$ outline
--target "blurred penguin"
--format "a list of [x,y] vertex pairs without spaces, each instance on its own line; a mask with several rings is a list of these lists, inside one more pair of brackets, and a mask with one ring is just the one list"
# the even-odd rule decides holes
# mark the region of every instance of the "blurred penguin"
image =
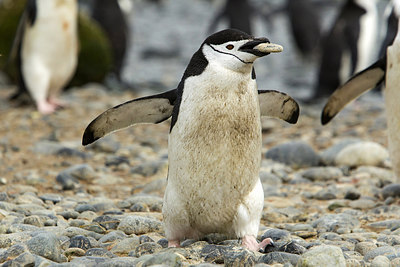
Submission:
[[321,32],[320,20],[318,15],[318,11],[315,5],[308,0],[288,0],[287,3],[287,7],[286,7],[295,43],[302,55],[307,56],[311,55],[315,50],[318,46],[320,38]]
[[252,33],[251,18],[253,11],[253,9],[248,0],[226,0],[225,6],[221,10],[214,18],[211,23],[208,29],[208,32],[211,33],[215,31],[220,20],[224,18],[228,19],[228,28],[232,28],[240,30],[247,33],[251,35]]
[[129,29],[122,10],[117,0],[94,0],[92,8],[92,16],[100,25],[105,32],[109,40],[112,47],[113,59],[113,67],[110,73],[114,74],[118,82],[122,82],[121,74],[124,64],[125,56],[127,48],[127,44],[129,36]]
[[400,0],[393,0],[388,3],[388,4],[385,10],[384,15],[384,20],[385,22],[383,32],[386,32],[385,33],[382,45],[379,53],[380,57],[384,56],[386,52],[387,47],[391,45],[392,45],[398,31],[398,25],[400,13],[400,11],[395,8],[395,6],[400,6]]
[[317,85],[310,101],[314,101],[322,97],[329,96],[339,85],[344,83],[352,74],[361,70],[369,66],[375,58],[374,49],[376,45],[378,22],[377,8],[375,0],[347,0],[340,12],[328,35],[324,39],[322,45],[322,54]]
[[12,49],[11,56],[14,54],[17,60],[19,89],[17,93],[13,98],[17,98],[27,91],[36,104],[37,108],[41,113],[46,114],[51,113],[64,104],[57,98],[63,88],[72,77],[75,71],[77,65],[78,47],[77,22],[77,0],[27,0],[26,8],[21,18]]

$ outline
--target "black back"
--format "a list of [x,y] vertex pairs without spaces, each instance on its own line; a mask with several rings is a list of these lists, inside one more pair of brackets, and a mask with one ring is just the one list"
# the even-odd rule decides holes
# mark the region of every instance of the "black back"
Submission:
[[320,37],[321,31],[320,24],[320,20],[318,15],[318,11],[314,5],[308,0],[288,0],[287,5],[287,10],[295,42],[301,53],[305,55],[309,55],[318,45]]
[[329,33],[323,40],[322,47],[323,48],[321,61],[320,65],[317,85],[315,89],[313,99],[330,95],[340,84],[340,79],[339,75],[340,71],[342,56],[344,53],[349,52],[351,56],[351,73],[354,72],[358,59],[358,52],[357,43],[360,31],[360,18],[366,13],[365,9],[359,6],[352,0],[348,0],[342,8],[340,13]]
[[123,13],[119,5],[117,0],[95,0],[92,13],[92,17],[99,23],[105,32],[110,42],[112,47],[113,59],[113,68],[112,72],[115,73],[117,78],[121,81],[121,72],[123,65],[126,51],[129,32],[127,24]]
[[394,7],[393,7],[389,17],[388,16],[387,25],[387,29],[386,33],[385,38],[382,44],[379,55],[384,56],[386,52],[387,47],[393,44],[393,42],[397,34],[398,30],[398,24],[399,18],[395,11]]
[[221,19],[226,18],[228,21],[229,28],[233,28],[238,29],[249,34],[253,33],[252,32],[251,22],[251,18],[253,11],[253,9],[248,0],[226,0],[225,6],[223,8],[214,18],[212,22],[209,27],[209,32],[213,32],[215,29],[218,23]]
[[35,23],[37,15],[37,5],[36,0],[28,0],[26,6],[27,18],[28,22],[32,25]]

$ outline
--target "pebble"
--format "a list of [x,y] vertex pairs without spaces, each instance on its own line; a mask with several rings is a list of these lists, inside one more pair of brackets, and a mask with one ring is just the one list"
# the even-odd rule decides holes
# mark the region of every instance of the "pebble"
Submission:
[[351,144],[342,149],[337,155],[335,159],[335,164],[339,166],[351,166],[351,167],[368,165],[369,166],[378,166],[382,165],[384,161],[388,159],[389,155],[387,149],[379,144],[371,142],[356,142],[358,143]]
[[386,185],[382,190],[382,197],[385,199],[389,197],[400,197],[400,184],[388,184],[390,185]]
[[321,266],[332,267],[346,267],[346,261],[342,252],[340,248],[336,246],[329,246],[324,245],[318,246],[312,248],[299,257],[300,258],[296,266],[301,267],[317,267]]
[[122,231],[126,234],[130,235],[131,234],[138,234],[136,235],[144,234],[150,232],[158,231],[162,230],[163,227],[161,222],[157,220],[148,218],[147,217],[137,216],[126,216],[121,220],[119,225],[117,229]]
[[320,157],[309,144],[302,142],[294,141],[275,146],[269,149],[265,155],[266,158],[269,159],[286,164],[294,168],[303,168],[315,166],[319,165],[321,159]]
[[46,232],[36,235],[26,242],[28,248],[31,253],[35,254],[56,262],[65,262],[66,260],[65,256],[63,256],[59,239],[57,238],[55,234]]
[[357,143],[361,141],[360,139],[345,139],[330,147],[321,153],[321,158],[324,163],[325,164],[329,166],[330,165],[335,165],[335,161],[337,157],[337,156],[341,150],[348,146],[348,145]]

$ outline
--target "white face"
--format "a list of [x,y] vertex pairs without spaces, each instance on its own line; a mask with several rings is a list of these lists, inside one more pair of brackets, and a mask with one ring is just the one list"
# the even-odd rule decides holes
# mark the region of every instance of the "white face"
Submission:
[[227,68],[234,71],[244,72],[251,71],[251,67],[254,62],[258,57],[256,55],[246,52],[240,51],[239,48],[251,40],[243,40],[239,41],[230,41],[219,45],[209,44],[205,44],[203,47],[203,53],[210,64],[218,64],[223,67]]

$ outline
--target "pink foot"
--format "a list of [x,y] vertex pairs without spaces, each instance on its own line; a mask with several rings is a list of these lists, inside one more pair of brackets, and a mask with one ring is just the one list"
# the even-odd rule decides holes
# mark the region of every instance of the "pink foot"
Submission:
[[45,101],[37,103],[38,111],[43,114],[50,114],[54,112],[57,108],[57,106],[49,102]]
[[254,236],[246,235],[242,238],[242,246],[250,250],[255,251],[264,251],[265,247],[268,245],[272,245],[274,244],[272,240],[273,239],[267,238],[265,239],[261,242],[259,244]]
[[168,242],[168,246],[169,248],[174,247],[178,247],[176,248],[180,247],[180,241],[178,240],[169,240]]

